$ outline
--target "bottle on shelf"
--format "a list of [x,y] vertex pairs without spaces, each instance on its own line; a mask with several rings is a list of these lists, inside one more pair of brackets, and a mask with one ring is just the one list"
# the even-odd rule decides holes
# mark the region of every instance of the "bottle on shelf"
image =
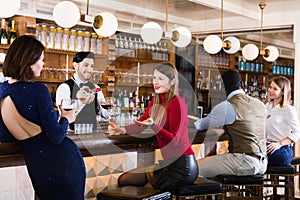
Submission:
[[83,44],[84,46],[83,39],[84,34],[80,29],[78,32],[77,30],[76,44],[76,48],[75,48],[77,52],[82,51],[83,51]]
[[7,43],[8,45],[8,36],[6,26],[6,22],[4,18],[1,20],[1,40],[0,44],[6,45]]
[[245,69],[245,63],[241,57],[238,65],[238,69],[241,71],[244,71]]
[[87,30],[84,34],[83,46],[83,50],[86,51],[90,51],[90,41],[91,33],[88,31]]
[[55,39],[54,48],[58,50],[61,50],[62,48],[62,43],[63,31],[61,27],[58,27],[55,35]]
[[122,107],[125,108],[129,108],[129,95],[128,97],[127,92],[128,91],[124,90],[124,93],[122,97]]
[[65,28],[63,32],[62,40],[62,44],[61,46],[62,50],[68,50],[69,48],[70,33],[69,29]]
[[48,29],[46,25],[42,25],[42,27],[40,35],[40,40],[42,44],[46,47],[47,45]]
[[90,50],[91,52],[96,53],[97,38],[97,34],[95,33],[91,33],[90,46]]
[[11,27],[9,37],[9,44],[12,44],[13,42],[17,37],[15,26],[15,20],[12,20],[11,23]]
[[56,29],[54,26],[50,26],[49,37],[48,36],[47,48],[52,49],[54,48],[55,41]]
[[71,30],[71,34],[69,40],[69,51],[75,51],[76,49],[76,30]]

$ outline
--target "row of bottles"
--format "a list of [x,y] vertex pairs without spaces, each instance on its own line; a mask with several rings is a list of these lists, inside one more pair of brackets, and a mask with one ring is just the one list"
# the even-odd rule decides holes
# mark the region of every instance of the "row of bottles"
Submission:
[[102,38],[93,32],[71,29],[73,30],[65,29],[60,28],[62,27],[57,27],[52,26],[48,27],[46,25],[42,25],[36,24],[36,36],[43,44],[43,45],[49,49],[65,50],[70,51],[90,51],[96,54],[102,54]]
[[133,91],[129,91],[125,89],[121,90],[120,88],[115,91],[114,95],[115,103],[117,107],[120,107],[126,110],[130,109],[133,113],[135,115],[139,115],[143,113],[148,106],[154,95],[153,93],[151,96],[147,94],[146,93],[141,96],[139,96],[139,89],[138,87]]
[[198,72],[197,81],[197,89],[200,90],[219,90],[219,91],[223,90],[223,83],[221,78],[221,74],[217,71],[215,72],[211,72],[207,70],[203,70]]
[[259,72],[261,73],[264,72],[264,65],[262,60],[259,61],[257,60],[253,62],[245,61],[242,59],[240,59],[238,66],[238,70],[242,71]]
[[137,57],[137,55],[136,51],[139,50],[150,51],[152,52],[151,59],[156,60],[161,60],[168,61],[169,59],[169,54],[167,53],[168,49],[168,43],[165,41],[159,42],[155,44],[148,44],[142,41],[141,37],[136,35],[132,35],[132,36],[128,35],[124,35],[118,34],[120,35],[116,35],[114,39],[115,43],[115,56],[120,57],[118,56]]
[[228,69],[229,67],[229,55],[225,52],[222,50],[216,54],[211,54],[207,53],[203,47],[204,46],[199,46],[198,50],[198,54],[197,61],[198,66],[204,67],[215,68],[221,68]]
[[250,78],[250,81],[244,80],[246,81],[242,81],[241,85],[246,94],[248,94],[248,95],[258,99],[264,102],[266,100],[267,96],[267,89],[265,86],[265,76],[262,77],[262,79],[261,81],[258,77],[254,76],[255,77]]
[[283,64],[275,63],[275,61],[272,65],[272,74],[282,75],[286,75],[293,76],[294,74],[294,69],[292,65],[288,64],[289,65],[285,64]]
[[133,49],[137,50],[138,49],[156,51],[160,51],[164,52],[168,51],[167,44],[167,42],[159,42],[156,44],[148,44],[142,41],[141,37],[137,36],[129,36],[117,35],[115,39],[115,47],[118,48],[129,49]]
[[15,25],[15,20],[12,19],[10,23],[11,23],[10,28],[8,25],[5,19],[3,17],[1,20],[0,41],[0,44],[4,45],[11,44],[16,39],[17,35]]

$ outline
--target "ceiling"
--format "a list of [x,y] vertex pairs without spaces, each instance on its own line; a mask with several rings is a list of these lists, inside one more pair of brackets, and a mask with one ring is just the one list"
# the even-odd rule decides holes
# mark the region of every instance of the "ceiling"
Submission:
[[[105,11],[111,12],[117,17],[119,24],[119,31],[138,33],[143,24],[150,21],[154,21],[160,24],[165,31],[166,27],[166,16],[168,17],[168,27],[169,31],[178,26],[184,26],[190,29],[194,37],[200,41],[209,34],[221,34],[221,0],[168,0],[168,16],[166,13],[166,0],[71,0],[79,7],[82,14],[86,14],[94,16],[98,13]],[[266,7],[263,11],[263,26],[264,30],[263,35],[263,42],[273,44],[285,49],[294,49],[293,38],[293,24],[298,22],[300,14],[300,0],[264,0]],[[260,0],[223,0],[223,28],[224,36],[229,35],[235,35],[242,40],[250,41],[248,40],[260,41],[260,34],[261,12],[259,6]],[[53,20],[52,13],[53,8],[61,0],[21,0],[21,7],[18,14],[33,16],[39,18]],[[91,26],[92,25],[81,22],[79,24]]]

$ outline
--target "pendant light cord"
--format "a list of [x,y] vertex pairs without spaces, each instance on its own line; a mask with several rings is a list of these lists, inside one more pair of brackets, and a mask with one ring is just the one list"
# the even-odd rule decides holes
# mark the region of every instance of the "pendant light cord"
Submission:
[[224,27],[223,20],[224,16],[223,9],[223,0],[221,0],[221,38],[223,42],[223,25]]
[[266,4],[262,2],[259,4],[259,6],[261,10],[261,24],[260,39],[260,50],[262,50],[262,43],[263,29],[263,9],[265,8]]
[[87,0],[87,4],[86,15],[88,15],[89,11],[89,0]]
[[166,0],[166,33],[168,30],[168,0]]

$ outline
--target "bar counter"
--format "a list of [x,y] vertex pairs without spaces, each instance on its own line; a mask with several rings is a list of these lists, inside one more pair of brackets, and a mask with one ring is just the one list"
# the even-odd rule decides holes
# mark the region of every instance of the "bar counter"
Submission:
[[[145,133],[134,135],[120,135],[110,136],[99,130],[92,133],[84,134],[68,134],[68,137],[72,139],[78,146],[81,152],[84,157],[98,155],[103,155],[108,154],[119,153],[127,151],[137,151],[138,153],[147,152],[153,152],[157,145],[156,140],[154,135],[150,133]],[[23,165],[25,164],[19,145],[15,143],[0,143],[0,167],[5,167]],[[193,127],[189,125],[189,133],[193,144],[202,144],[206,135],[206,131],[198,131]],[[141,166],[147,164],[148,162],[151,163],[153,158],[149,158],[141,157],[138,160],[138,165]],[[219,142],[228,139],[225,133],[219,138]],[[144,154],[141,156],[150,156]]]

